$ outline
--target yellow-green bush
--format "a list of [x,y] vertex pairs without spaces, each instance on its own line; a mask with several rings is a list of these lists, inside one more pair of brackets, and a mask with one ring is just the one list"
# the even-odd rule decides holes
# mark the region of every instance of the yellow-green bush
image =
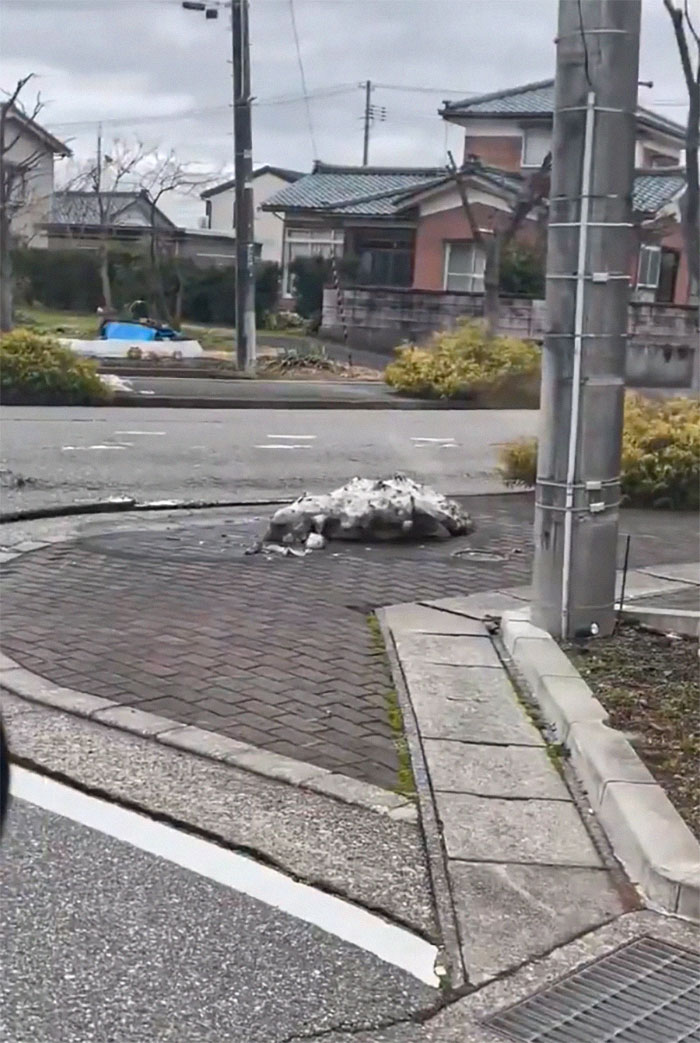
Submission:
[[485,405],[515,404],[511,399],[527,400],[527,404],[537,405],[539,386],[540,352],[534,343],[504,336],[489,337],[482,323],[462,319],[454,329],[436,333],[424,348],[410,343],[396,349],[396,359],[385,369],[385,379],[388,385],[402,392],[425,397],[443,398],[484,399]]
[[[648,400],[636,395],[628,395],[625,402],[621,473],[622,501],[628,505],[684,509],[696,509],[700,504],[700,404],[692,399]],[[535,438],[505,444],[500,451],[500,471],[507,485],[535,485],[537,464],[537,446]]]
[[85,405],[103,403],[111,397],[110,391],[99,378],[96,363],[79,357],[52,338],[24,328],[20,328],[0,337],[0,397],[5,404],[81,404]]

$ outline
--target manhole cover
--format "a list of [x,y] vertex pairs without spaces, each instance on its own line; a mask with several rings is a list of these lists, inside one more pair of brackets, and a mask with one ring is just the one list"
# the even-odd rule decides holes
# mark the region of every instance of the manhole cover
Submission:
[[700,1043],[700,954],[647,937],[628,944],[506,1010],[485,1019],[486,1024],[519,1043],[646,1043]]
[[473,550],[458,550],[453,553],[453,557],[464,558],[474,561],[481,562],[500,562],[506,560],[506,556],[504,554],[497,552]]

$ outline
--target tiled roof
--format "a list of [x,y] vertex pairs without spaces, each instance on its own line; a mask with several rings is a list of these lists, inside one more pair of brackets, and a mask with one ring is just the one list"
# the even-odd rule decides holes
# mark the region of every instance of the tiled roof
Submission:
[[[443,116],[448,119],[452,116],[491,117],[523,116],[528,117],[552,117],[554,109],[554,79],[549,79],[530,83],[517,87],[445,103],[440,111]],[[637,106],[637,119],[639,124],[656,129],[682,140],[685,136],[685,128],[648,109]]]
[[656,171],[638,171],[635,175],[633,195],[633,209],[638,212],[655,213],[679,194],[685,185],[685,176],[683,171],[674,170],[670,171],[654,170]]
[[[64,191],[54,193],[52,202],[51,223],[56,224],[92,226],[100,225],[103,220],[106,225],[122,227],[151,227],[151,205],[148,197],[141,192],[101,192],[101,202],[97,193],[84,191]],[[168,217],[156,206],[155,217],[158,224],[175,227]]]
[[434,183],[444,177],[444,169],[434,168],[408,168],[350,167],[333,166],[317,163],[313,172],[281,190],[263,204],[262,209],[287,211],[310,210],[354,216],[382,217],[394,215],[396,201],[413,188]]

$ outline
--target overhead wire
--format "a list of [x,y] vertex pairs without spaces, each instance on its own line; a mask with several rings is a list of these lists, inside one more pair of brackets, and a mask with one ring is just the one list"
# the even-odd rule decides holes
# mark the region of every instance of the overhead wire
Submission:
[[294,40],[301,81],[302,89],[304,95],[308,127],[314,160],[318,159],[318,151],[314,131],[312,115],[303,62],[296,20],[294,0],[289,0],[289,7]]

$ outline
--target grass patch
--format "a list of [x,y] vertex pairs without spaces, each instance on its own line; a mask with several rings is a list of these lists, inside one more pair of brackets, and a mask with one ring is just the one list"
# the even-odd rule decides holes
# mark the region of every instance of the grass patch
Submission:
[[575,646],[565,646],[564,650],[609,713],[612,726],[626,733],[641,758],[664,789],[678,811],[696,836],[700,836],[700,686],[696,640],[656,633],[635,622],[624,621],[614,636]]
[[[394,791],[400,795],[410,799],[416,799],[416,788],[408,746],[405,734],[403,718],[396,690],[390,687],[384,694],[384,700],[399,764],[397,782]],[[375,614],[371,613],[367,618],[367,624],[370,631],[372,645],[375,652],[383,657],[388,670],[389,666],[385,645],[378,620]]]

